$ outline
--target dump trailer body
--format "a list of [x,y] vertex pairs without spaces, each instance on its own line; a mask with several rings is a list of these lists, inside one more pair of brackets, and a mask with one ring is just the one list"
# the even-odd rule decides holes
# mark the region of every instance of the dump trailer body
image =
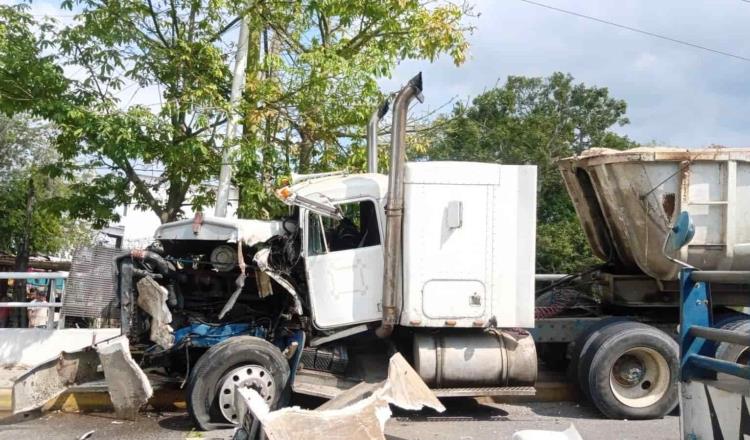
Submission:
[[561,160],[558,165],[589,243],[595,255],[611,263],[621,273],[643,273],[658,280],[676,280],[679,266],[667,258],[662,249],[666,236],[675,216],[681,211],[689,211],[695,221],[696,235],[690,245],[672,256],[704,270],[735,270],[750,267],[750,195],[750,148],[725,148],[685,149],[646,147],[622,151],[594,148],[578,156]]

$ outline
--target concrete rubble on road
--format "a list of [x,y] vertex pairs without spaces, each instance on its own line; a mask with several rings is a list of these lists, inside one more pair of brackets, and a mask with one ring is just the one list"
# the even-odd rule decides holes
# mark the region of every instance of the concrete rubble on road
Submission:
[[40,408],[47,402],[61,395],[72,385],[96,379],[98,361],[96,353],[89,348],[74,352],[61,352],[58,357],[29,369],[19,377],[14,380],[12,387],[12,410],[15,415]]
[[512,437],[512,440],[584,440],[573,424],[571,424],[566,430],[562,431],[538,430],[524,430],[515,432]]
[[390,358],[387,380],[377,383],[362,383],[343,393],[315,410],[305,410],[298,407],[294,407],[271,411],[264,399],[254,389],[238,388],[235,395],[240,424],[234,439],[253,438],[261,428],[269,440],[292,440],[304,437],[309,440],[333,440],[337,439],[366,440],[376,440],[385,439],[384,432],[385,423],[391,416],[389,403],[408,410],[419,410],[427,406],[439,412],[444,412],[445,408],[401,354],[397,353]]
[[96,346],[107,383],[108,391],[116,413],[117,417],[134,420],[139,410],[153,395],[153,390],[146,375],[132,358],[130,352],[128,338],[121,336],[100,344]]

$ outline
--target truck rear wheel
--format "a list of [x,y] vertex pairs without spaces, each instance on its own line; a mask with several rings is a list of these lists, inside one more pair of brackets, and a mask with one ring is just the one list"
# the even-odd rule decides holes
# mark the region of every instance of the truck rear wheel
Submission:
[[273,410],[282,402],[290,372],[288,362],[277,347],[262,339],[248,336],[239,336],[230,338],[212,347],[200,357],[190,375],[187,392],[187,405],[189,414],[198,428],[205,430],[232,427],[236,422],[238,415],[234,406],[234,395],[236,385],[255,389],[267,402]]
[[678,403],[678,392],[677,387],[679,363],[679,351],[677,343],[668,335],[655,327],[632,321],[611,323],[592,335],[585,349],[581,352],[578,364],[578,373],[579,383],[584,393],[605,416],[615,419],[645,419],[660,418],[672,411]]
[[[722,342],[717,345],[715,356],[716,359],[724,360],[738,363],[744,365],[750,365],[750,348],[735,344]],[[739,319],[729,322],[721,326],[722,329],[736,331],[750,335],[750,318],[739,318]],[[717,373],[717,379],[727,378],[732,376],[721,373]]]

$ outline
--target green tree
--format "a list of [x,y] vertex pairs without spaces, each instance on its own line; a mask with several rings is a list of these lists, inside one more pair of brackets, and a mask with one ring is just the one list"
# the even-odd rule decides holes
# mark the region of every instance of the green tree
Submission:
[[632,141],[611,131],[611,126],[628,124],[625,102],[611,97],[607,89],[576,84],[570,75],[555,73],[548,78],[509,77],[504,85],[485,92],[473,99],[470,104],[457,103],[451,114],[438,118],[418,136],[417,143],[429,145],[426,150],[413,151],[413,155],[436,160],[466,160],[515,164],[533,164],[538,166],[537,237],[537,271],[541,273],[572,273],[597,262],[591,253],[555,163],[557,159],[577,154],[591,147],[622,149],[636,146]]
[[[464,60],[467,44],[463,35],[471,29],[461,21],[470,8],[446,2],[403,0],[338,0],[290,2],[286,0],[64,0],[63,8],[77,11],[75,23],[58,32],[50,24],[36,23],[24,8],[0,7],[0,17],[12,24],[0,28],[0,84],[15,93],[0,98],[0,112],[28,111],[55,124],[60,131],[56,141],[62,173],[77,169],[84,162],[98,171],[96,177],[73,193],[69,205],[78,216],[94,219],[126,202],[154,211],[164,223],[179,218],[189,190],[197,195],[192,204],[200,206],[212,202],[213,194],[208,183],[218,174],[225,122],[229,111],[229,68],[237,46],[232,44],[241,15],[250,26],[250,56],[245,97],[240,110],[244,127],[238,177],[246,214],[262,214],[270,204],[269,193],[278,175],[324,169],[341,162],[354,144],[344,139],[359,134],[370,110],[382,96],[374,80],[389,73],[401,59],[432,58],[447,52],[458,64]],[[129,105],[121,100],[135,87],[152,90],[155,102],[145,105]],[[140,168],[164,170],[154,182],[140,178]],[[61,75],[62,65],[78,72],[75,80]],[[28,71],[36,73],[28,80],[21,74]]]
[[[27,271],[30,256],[34,254],[54,255],[69,254],[75,247],[91,242],[92,236],[90,225],[71,217],[59,200],[72,191],[63,178],[51,178],[46,168],[56,160],[56,153],[51,143],[55,133],[48,125],[33,120],[24,115],[12,118],[0,114],[0,196],[0,206],[4,207],[0,220],[0,251],[15,255],[15,271]],[[24,301],[25,282],[19,282],[15,293],[17,301]]]
[[340,0],[302,1],[293,6],[278,2],[262,2],[253,15],[251,28],[259,30],[256,34],[259,50],[251,56],[250,75],[246,92],[243,152],[238,169],[243,201],[242,210],[245,215],[263,216],[274,210],[275,198],[269,196],[279,177],[293,172],[306,173],[346,168],[356,172],[364,167],[363,128],[371,113],[384,98],[376,83],[377,77],[388,76],[399,60],[417,58],[433,59],[442,53],[447,53],[457,65],[464,61],[468,46],[464,35],[473,29],[465,20],[473,15],[470,5],[447,2]]

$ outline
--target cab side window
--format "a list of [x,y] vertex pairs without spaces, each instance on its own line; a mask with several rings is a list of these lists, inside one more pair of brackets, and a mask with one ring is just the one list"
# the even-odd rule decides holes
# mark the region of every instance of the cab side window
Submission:
[[319,255],[327,253],[327,248],[322,227],[321,216],[311,212],[308,216],[309,231],[308,232],[308,251],[309,255]]
[[[374,202],[367,200],[337,205],[344,217],[342,220],[310,214],[310,220],[311,230],[309,236],[310,243],[308,245],[311,255],[317,255],[320,253],[313,253],[313,249],[319,249],[318,241],[322,238],[327,246],[329,252],[333,252],[379,245],[381,240],[378,224],[376,206]],[[315,225],[315,221],[321,221],[324,237],[319,238],[315,235],[318,229]],[[318,217],[314,222],[313,217]]]

